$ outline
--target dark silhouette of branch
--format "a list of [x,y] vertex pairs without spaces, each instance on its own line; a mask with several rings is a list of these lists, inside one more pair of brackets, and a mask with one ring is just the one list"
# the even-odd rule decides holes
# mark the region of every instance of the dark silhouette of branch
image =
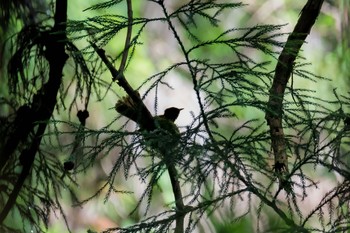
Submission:
[[184,215],[185,206],[183,202],[183,197],[181,189],[179,180],[178,179],[178,174],[174,164],[169,162],[166,163],[169,176],[170,178],[173,191],[175,200],[175,204],[177,213],[178,213],[176,219],[175,233],[182,233],[184,229],[184,219],[185,213]]
[[33,128],[34,118],[34,116],[32,108],[27,105],[22,105],[24,106],[19,107],[17,111],[16,110],[16,115],[15,119],[12,124],[14,126],[14,130],[10,132],[9,133],[8,138],[2,150],[2,154],[0,156],[0,172],[6,164],[10,157],[14,152],[18,146],[21,140],[25,140],[28,136]]
[[[133,90],[133,89],[127,81],[124,75],[116,69],[108,59],[106,55],[104,50],[97,47],[97,45],[91,42],[92,47],[93,47],[110,71],[113,77],[113,80],[116,80],[119,85],[125,90],[132,100],[138,110],[138,118],[137,122],[141,128],[146,130],[151,131],[155,129],[155,125],[154,120],[151,114],[148,109],[144,104],[137,91]],[[178,180],[178,174],[176,170],[175,165],[170,162],[165,161],[171,182],[174,195],[176,208],[178,212],[182,213],[184,209],[183,198],[181,191],[180,184]],[[175,231],[177,233],[183,232],[183,225],[184,215],[180,214],[181,215],[177,215]]]
[[[25,122],[32,128],[28,130],[28,133],[33,130],[35,125],[38,124],[38,127],[30,146],[21,152],[20,158],[23,168],[6,203],[4,208],[0,214],[0,223],[2,223],[15,203],[21,189],[25,181],[29,174],[34,161],[35,155],[39,151],[40,144],[49,120],[51,117],[57,102],[56,99],[62,80],[62,71],[68,56],[65,52],[66,34],[67,8],[67,0],[56,1],[55,24],[52,30],[46,34],[49,37],[41,42],[46,43],[47,52],[46,50],[45,56],[49,63],[50,69],[48,82],[42,86],[38,93],[33,98],[33,107],[35,102],[38,107],[30,111],[31,115],[23,115],[19,117],[28,118],[32,120],[31,122]],[[32,122],[36,124],[30,124]]]
[[284,93],[288,82],[293,71],[293,66],[301,47],[310,31],[318,16],[323,2],[323,0],[308,0],[308,1],[302,10],[298,21],[293,31],[289,36],[285,45],[280,55],[275,69],[275,73],[272,86],[270,90],[270,94],[267,106],[266,119],[270,128],[271,144],[275,160],[275,164],[274,167],[276,172],[280,179],[281,186],[290,191],[289,182],[285,178],[288,174],[288,158],[286,150],[286,145],[282,123]]
[[[132,100],[138,110],[137,122],[142,129],[146,129],[147,131],[151,131],[155,129],[155,125],[154,120],[151,114],[148,109],[144,104],[137,91],[134,90],[127,81],[123,73],[125,66],[127,58],[128,50],[130,43],[132,24],[132,10],[131,1],[127,1],[128,9],[128,28],[127,33],[123,55],[119,71],[113,66],[106,56],[104,50],[97,47],[96,44],[92,43],[91,44],[94,49],[111,72],[114,81],[116,81],[126,92]],[[163,154],[171,182],[175,200],[176,210],[179,213],[183,213],[185,207],[183,202],[183,198],[181,190],[180,183],[178,179],[178,174],[174,164],[168,161],[165,157],[167,157]],[[175,232],[178,233],[182,233],[184,228],[184,214],[177,214]]]
[[105,56],[105,51],[92,42],[90,42],[92,46],[102,60],[109,70],[113,78],[125,91],[130,97],[135,105],[138,110],[139,108],[139,117],[138,124],[139,122],[141,128],[151,131],[155,129],[155,126],[152,115],[144,104],[141,98],[138,93],[133,89],[127,81],[124,75],[118,71],[108,59],[106,55]]

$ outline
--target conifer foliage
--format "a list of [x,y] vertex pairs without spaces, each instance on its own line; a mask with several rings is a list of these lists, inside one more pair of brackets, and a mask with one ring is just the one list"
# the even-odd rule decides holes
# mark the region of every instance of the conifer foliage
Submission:
[[[311,94],[314,90],[293,88],[293,79],[307,79],[316,83],[325,78],[307,71],[305,62],[298,54],[319,15],[324,0],[308,0],[300,14],[293,31],[287,35],[280,32],[283,25],[261,24],[239,28],[235,23],[223,26],[221,20],[231,13],[245,10],[244,4],[230,1],[200,0],[177,1],[157,0],[144,1],[152,8],[153,16],[146,16],[135,11],[136,0],[111,0],[98,3],[85,10],[100,13],[95,16],[81,20],[68,20],[66,0],[51,3],[53,15],[34,14],[33,7],[28,7],[32,20],[4,45],[11,56],[7,64],[7,72],[2,79],[9,91],[0,98],[1,117],[0,172],[0,232],[29,231],[44,232],[50,227],[51,215],[60,215],[71,233],[70,223],[63,206],[65,193],[69,193],[74,206],[83,206],[88,202],[110,202],[113,195],[132,195],[140,187],[144,187],[130,215],[141,212],[140,217],[133,225],[106,228],[103,232],[215,232],[222,221],[233,227],[241,222],[250,221],[251,231],[260,232],[345,232],[350,230],[350,189],[349,150],[350,118],[349,113],[350,97],[334,91],[333,99],[321,99]],[[171,87],[168,79],[177,77],[187,81],[195,98],[193,105],[199,111],[192,111],[190,124],[177,128],[171,119],[171,133],[161,126],[165,116],[154,117],[145,99],[155,92],[153,100],[156,111],[159,98],[172,98],[158,95],[158,89]],[[175,58],[162,70],[148,77],[136,77],[145,80],[141,86],[134,88],[127,70],[138,69],[135,53],[147,46],[149,31],[158,27],[165,30],[157,33],[170,35]],[[116,158],[112,168],[95,189],[93,195],[82,201],[79,197],[82,174],[93,174],[101,159],[111,156]],[[100,113],[90,111],[91,102],[98,100],[102,107],[110,93],[115,98],[116,108],[114,121],[95,130],[86,123]],[[165,176],[170,182],[173,201],[166,206],[158,206],[156,213],[153,207],[160,203],[153,196]],[[312,207],[306,205],[306,200],[324,186],[322,178],[326,175],[335,178]],[[121,190],[114,184],[121,178],[128,180],[135,177],[143,184],[133,190]],[[115,37],[124,48],[114,57],[106,48]],[[112,9],[126,9],[121,13],[102,14]],[[75,68],[71,77],[66,74],[66,67]],[[129,127],[131,120],[137,123],[136,128]],[[57,154],[69,154],[63,161]],[[243,111],[249,112],[250,116],[244,116]],[[20,218],[20,224],[12,224]]]

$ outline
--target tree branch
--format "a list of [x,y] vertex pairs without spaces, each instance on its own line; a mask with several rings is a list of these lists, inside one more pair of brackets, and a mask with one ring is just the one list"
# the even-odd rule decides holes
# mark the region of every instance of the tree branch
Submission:
[[185,210],[185,206],[183,202],[183,197],[181,189],[179,180],[178,179],[178,174],[174,164],[169,162],[170,161],[166,161],[167,168],[169,175],[173,191],[177,215],[176,220],[175,233],[183,233],[184,225],[184,219],[186,212],[184,212]]
[[20,117],[25,117],[31,119],[35,123],[30,125],[32,131],[38,123],[38,127],[30,146],[22,151],[20,157],[21,163],[23,167],[21,172],[7,201],[4,208],[0,214],[0,224],[2,223],[14,205],[21,189],[26,179],[30,173],[30,170],[34,162],[35,156],[39,149],[41,141],[47,126],[48,122],[52,115],[57,102],[56,99],[62,80],[62,71],[68,56],[65,52],[66,34],[67,8],[67,0],[56,1],[55,24],[51,32],[47,33],[49,37],[47,41],[43,41],[47,47],[46,58],[49,63],[50,69],[48,82],[41,87],[37,94],[33,97],[32,106],[38,106],[37,108],[31,109],[29,116],[25,115]]
[[147,107],[144,104],[141,98],[138,93],[131,86],[127,81],[124,75],[116,69],[113,65],[109,60],[105,54],[105,51],[97,46],[95,43],[91,42],[90,43],[109,70],[113,78],[113,80],[117,82],[119,86],[123,88],[125,91],[130,97],[134,103],[137,109],[139,109],[139,115],[138,119],[139,119],[138,123],[139,123],[141,128],[151,131],[155,129],[156,128],[154,122],[153,118]]
[[[128,9],[128,28],[122,60],[118,71],[108,59],[106,55],[104,50],[97,47],[95,43],[90,42],[92,46],[97,53],[110,71],[112,75],[112,80],[117,81],[118,85],[122,87],[126,92],[132,100],[135,105],[137,109],[139,109],[137,118],[140,128],[145,129],[150,132],[156,128],[153,117],[147,108],[144,104],[138,93],[131,86],[126,79],[123,73],[125,66],[130,45],[130,41],[132,28],[132,8],[131,1],[129,0],[127,1]],[[168,161],[167,160],[166,155],[167,153],[163,151],[162,154],[166,164],[167,169],[170,179],[173,191],[175,202],[177,214],[176,222],[175,233],[182,233],[184,228],[183,225],[185,216],[184,211],[185,207],[183,201],[183,196],[181,190],[180,183],[178,179],[178,174],[175,165]]]
[[285,45],[280,55],[275,69],[275,73],[272,86],[270,90],[269,100],[267,104],[266,117],[267,122],[270,128],[271,145],[274,155],[275,163],[274,167],[276,172],[282,179],[280,179],[281,185],[286,184],[287,181],[282,177],[288,176],[288,158],[286,150],[286,144],[282,125],[283,105],[284,94],[288,82],[293,70],[293,66],[301,47],[310,31],[318,16],[323,2],[323,0],[308,0],[308,1],[302,10],[298,21],[293,31],[289,36]]

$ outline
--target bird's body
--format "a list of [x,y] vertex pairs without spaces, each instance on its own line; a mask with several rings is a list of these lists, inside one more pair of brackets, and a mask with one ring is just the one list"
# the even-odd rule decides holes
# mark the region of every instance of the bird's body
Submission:
[[154,119],[156,127],[167,131],[171,134],[178,134],[180,133],[178,128],[175,123],[175,121],[177,118],[179,114],[182,109],[171,107],[172,108],[167,108],[164,112],[164,114],[159,116],[155,116]]
[[166,131],[171,134],[178,134],[180,133],[178,128],[176,124],[172,121],[166,118],[162,115],[163,116],[156,116],[153,118],[155,122],[155,124],[157,129],[161,129]]

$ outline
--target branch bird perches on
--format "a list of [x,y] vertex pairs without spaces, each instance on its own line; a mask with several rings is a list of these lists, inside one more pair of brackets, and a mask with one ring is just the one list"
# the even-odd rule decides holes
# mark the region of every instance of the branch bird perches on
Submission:
[[[160,128],[171,134],[170,137],[176,136],[179,132],[177,127],[174,122],[182,109],[179,109],[174,107],[166,109],[163,115],[153,117],[143,102],[138,92],[131,87],[125,78],[123,74],[120,73],[115,69],[106,56],[104,50],[99,48],[93,43],[91,43],[92,46],[109,69],[113,77],[122,88],[127,92],[128,96],[125,97],[117,102],[115,109],[123,115],[134,121],[139,125],[140,129],[150,132]],[[180,213],[176,220],[175,233],[183,233],[183,220],[184,216],[183,213],[186,207],[183,202],[183,197],[178,179],[178,173],[173,163],[167,159],[167,154],[163,148],[158,146],[160,152],[163,156],[168,171],[172,186],[175,199],[176,210]]]
[[[124,50],[120,67],[118,71],[108,59],[104,50],[98,47],[94,42],[89,42],[107,67],[112,75],[112,80],[117,82],[118,85],[124,89],[127,94],[127,96],[118,101],[115,107],[118,112],[139,124],[140,129],[151,132],[159,128],[164,130],[170,134],[169,137],[175,137],[175,140],[171,139],[170,141],[176,143],[176,134],[180,135],[178,129],[174,122],[182,109],[172,107],[165,110],[164,115],[153,117],[148,109],[143,102],[139,93],[130,86],[123,73],[128,55],[128,50],[130,46],[131,33],[132,29],[132,11],[131,0],[127,0],[128,14],[128,22],[127,33]],[[164,146],[159,146],[158,151],[161,153],[169,175],[174,195],[177,216],[176,220],[175,233],[184,233],[184,217],[186,212],[180,185],[178,178],[178,173],[174,164],[169,156],[169,148],[164,149]]]

